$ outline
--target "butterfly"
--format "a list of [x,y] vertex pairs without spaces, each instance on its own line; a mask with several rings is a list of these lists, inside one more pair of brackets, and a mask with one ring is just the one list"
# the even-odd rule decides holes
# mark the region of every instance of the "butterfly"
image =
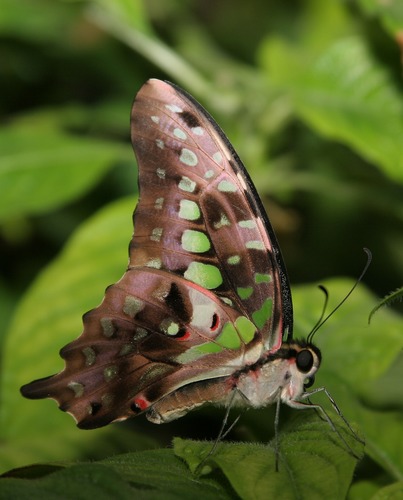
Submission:
[[189,411],[207,404],[256,408],[281,402],[298,409],[317,406],[305,401],[311,393],[306,390],[313,382],[321,361],[321,351],[309,340],[293,340],[293,311],[289,281],[275,234],[249,175],[229,141],[211,116],[187,93],[171,83],[151,79],[145,83],[136,96],[131,113],[131,137],[139,169],[139,201],[134,213],[134,234],[130,243],[128,268],[120,281],[108,287],[101,305],[83,315],[84,330],[81,336],[64,347],[60,353],[65,362],[65,369],[58,374],[32,382],[21,388],[22,394],[31,399],[54,398],[62,410],[72,415],[80,428],[88,429],[102,426],[144,413],[151,422],[160,424],[182,417]]

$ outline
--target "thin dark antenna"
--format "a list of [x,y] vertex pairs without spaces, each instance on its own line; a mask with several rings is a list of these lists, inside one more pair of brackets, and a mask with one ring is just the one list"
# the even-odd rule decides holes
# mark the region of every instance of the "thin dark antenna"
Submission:
[[323,306],[322,311],[319,318],[309,334],[307,338],[308,342],[310,342],[310,340],[313,334],[320,326],[322,322],[325,315],[326,309],[328,304],[329,296],[328,290],[322,285],[318,285],[318,288],[323,292],[325,296],[325,300]]
[[325,308],[327,304],[328,298],[328,292],[324,287],[320,286],[320,287],[324,292],[326,296],[325,305],[320,318],[307,337],[307,341],[311,342],[318,329],[322,327],[325,322],[340,308],[349,297],[360,282],[366,273],[372,260],[372,254],[370,250],[366,248],[362,248],[367,255],[367,260],[365,265],[360,275],[350,290],[346,295],[332,311],[323,319]]

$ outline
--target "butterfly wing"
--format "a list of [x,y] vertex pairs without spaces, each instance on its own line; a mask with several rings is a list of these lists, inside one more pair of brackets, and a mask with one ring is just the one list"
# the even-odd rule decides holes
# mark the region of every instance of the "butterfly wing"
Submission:
[[283,335],[292,335],[292,305],[289,284],[276,237],[251,180],[239,158],[222,131],[206,111],[184,91],[168,83],[157,80],[149,80],[138,93],[132,112],[132,140],[140,169],[139,182],[141,199],[134,216],[136,231],[131,244],[130,266],[155,265],[193,281],[203,287],[214,291],[217,296],[231,304],[256,324],[261,334],[265,350],[275,350],[280,347]]
[[231,388],[225,385],[231,373],[255,362],[265,353],[274,352],[281,346],[283,335],[292,335],[292,310],[289,286],[276,239],[249,176],[225,136],[209,115],[188,95],[174,85],[151,79],[142,87],[135,100],[132,112],[132,140],[139,167],[140,200],[134,214],[135,231],[131,242],[129,268],[120,281],[108,288],[101,306],[84,315],[84,333],[62,350],[61,355],[66,361],[66,367],[60,374],[25,385],[21,390],[25,396],[33,398],[53,397],[62,409],[72,414],[82,428],[97,427],[147,411],[150,419],[157,422],[179,417],[189,409],[206,401],[224,401]]

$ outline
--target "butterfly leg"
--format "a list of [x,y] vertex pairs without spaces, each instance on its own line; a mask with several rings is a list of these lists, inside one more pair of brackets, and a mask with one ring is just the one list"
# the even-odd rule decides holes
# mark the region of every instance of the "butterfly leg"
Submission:
[[[361,457],[357,455],[351,447],[347,442],[343,436],[338,430],[330,417],[321,405],[309,403],[309,404],[293,400],[295,401],[288,401],[287,404],[291,407],[297,409],[306,409],[311,408],[317,410],[323,417],[345,446],[349,451],[355,458],[360,459]],[[356,440],[364,444],[364,441],[358,436],[342,413],[326,388],[322,387],[305,393],[301,395],[300,399],[307,399],[314,394],[321,392],[325,392],[325,393],[332,405],[338,415],[343,421],[347,426]]]
[[275,435],[275,471],[278,472],[279,470],[279,420],[280,416],[281,394],[281,390],[279,390],[276,399],[276,408],[274,425]]
[[[337,414],[343,421],[357,441],[362,442],[360,443],[365,444],[365,441],[360,438],[352,427],[339,408],[337,404],[334,399],[329,392],[325,387],[320,387],[305,393],[301,396],[301,399],[309,399],[310,396],[320,392],[324,392],[331,404],[333,408]],[[318,410],[323,414],[325,413],[322,407],[320,407],[322,411]],[[318,406],[311,403],[309,406]]]
[[229,426],[226,430],[226,427],[228,422],[230,411],[233,405],[236,394],[236,389],[234,389],[228,403],[222,424],[213,445],[207,454],[200,463],[197,467],[195,472],[197,476],[209,457],[214,454],[220,441],[225,438],[225,437],[233,428],[239,420],[241,416],[241,414],[237,416],[233,422]]

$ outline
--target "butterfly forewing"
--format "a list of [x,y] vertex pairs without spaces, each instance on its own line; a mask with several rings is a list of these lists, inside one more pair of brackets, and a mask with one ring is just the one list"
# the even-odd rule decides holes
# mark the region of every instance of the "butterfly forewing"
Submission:
[[66,362],[65,370],[54,376],[23,386],[23,394],[31,398],[54,397],[62,409],[71,413],[83,428],[96,427],[146,411],[151,421],[160,422],[180,417],[190,409],[208,401],[226,403],[233,388],[232,374],[279,349],[284,334],[291,335],[292,319],[290,291],[275,236],[248,175],[225,136],[209,115],[189,96],[173,85],[152,79],[140,89],[132,108],[132,140],[139,167],[140,200],[134,214],[134,234],[131,242],[129,268],[120,281],[108,288],[101,305],[84,316],[84,332],[79,338],[62,349],[61,354]]
[[208,289],[253,321],[261,333],[265,349],[279,349],[283,332],[291,332],[291,301],[288,283],[275,237],[248,175],[235,152],[216,123],[192,98],[176,87],[157,80],[149,80],[138,94],[132,110],[132,139],[139,166],[140,201],[135,213],[135,233],[131,245],[130,266],[146,265],[158,267],[180,275]]

